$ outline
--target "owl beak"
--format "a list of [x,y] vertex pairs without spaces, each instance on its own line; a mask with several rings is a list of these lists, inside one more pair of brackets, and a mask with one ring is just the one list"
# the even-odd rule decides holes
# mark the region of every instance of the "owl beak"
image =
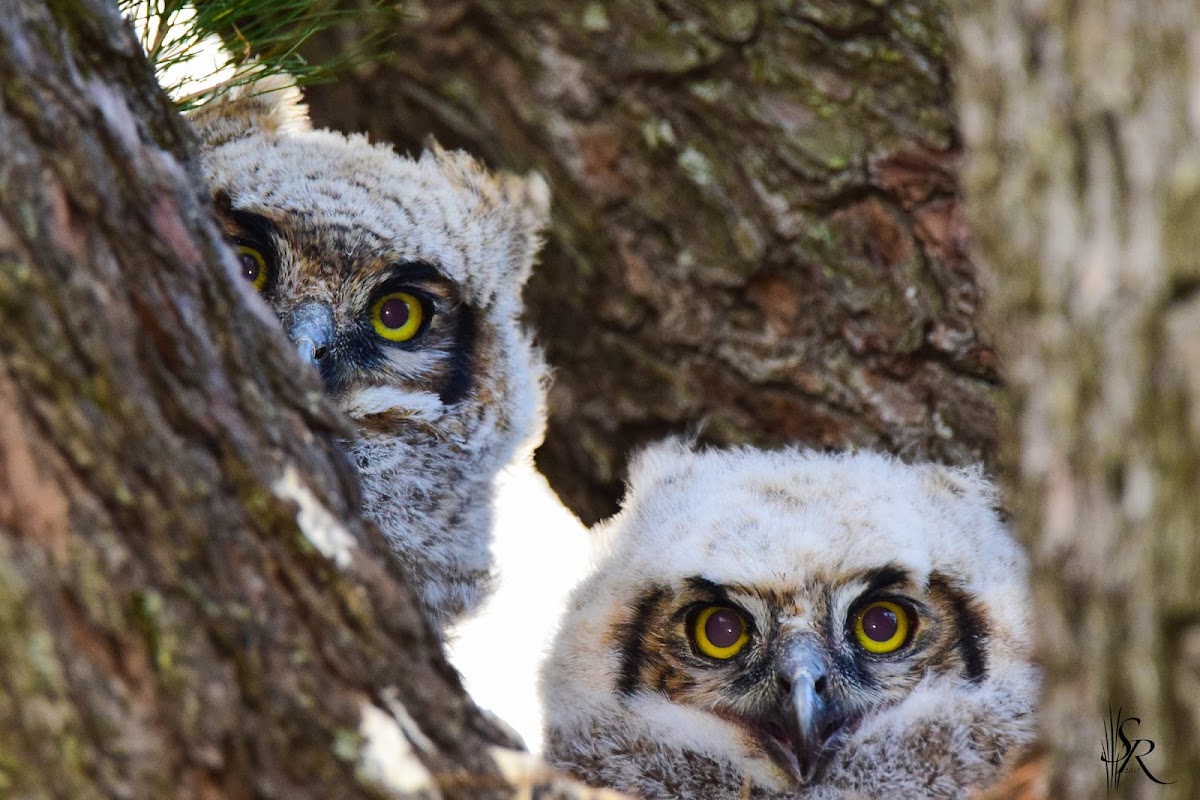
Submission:
[[831,693],[829,670],[825,657],[818,644],[805,641],[796,644],[786,655],[779,674],[785,691],[780,703],[773,728],[783,734],[774,759],[802,786],[814,781],[836,746],[836,735],[842,726],[843,718]]
[[334,321],[332,309],[326,304],[315,302],[307,302],[299,307],[291,314],[285,329],[289,338],[296,347],[302,359],[320,371],[320,360],[327,354],[334,332]]

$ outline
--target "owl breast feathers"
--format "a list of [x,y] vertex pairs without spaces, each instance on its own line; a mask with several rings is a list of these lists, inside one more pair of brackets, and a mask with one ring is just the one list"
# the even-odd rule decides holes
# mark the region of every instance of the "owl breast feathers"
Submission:
[[1033,740],[1038,673],[1033,664],[1025,557],[996,514],[994,490],[979,472],[932,465],[907,465],[877,454],[825,455],[794,450],[766,452],[749,449],[697,452],[672,441],[647,451],[635,462],[623,510],[599,529],[594,571],[575,591],[542,676],[548,760],[592,785],[613,787],[641,798],[961,797],[1000,778]]
[[356,136],[312,129],[297,91],[262,83],[205,106],[189,118],[202,139],[202,166],[227,234],[238,251],[242,275],[273,310],[299,352],[319,373],[333,401],[354,423],[358,435],[345,446],[361,477],[365,511],[380,527],[415,580],[432,619],[442,626],[476,607],[489,587],[493,484],[498,471],[541,438],[544,362],[520,324],[521,290],[531,270],[548,213],[548,191],[542,178],[490,173],[469,156],[432,147],[415,160]]

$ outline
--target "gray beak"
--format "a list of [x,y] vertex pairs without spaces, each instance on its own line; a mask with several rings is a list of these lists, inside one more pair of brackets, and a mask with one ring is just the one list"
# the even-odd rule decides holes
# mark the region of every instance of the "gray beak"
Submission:
[[326,304],[315,302],[307,302],[296,309],[290,316],[285,326],[286,333],[297,349],[301,357],[315,368],[319,369],[321,359],[325,356],[332,342],[334,333],[334,321],[332,309]]
[[818,643],[803,639],[794,644],[781,660],[779,675],[784,691],[778,711],[777,723],[787,741],[788,756],[782,764],[800,784],[806,785],[812,782],[832,751],[831,740],[841,727],[844,720],[838,709],[838,704],[832,696],[826,655]]

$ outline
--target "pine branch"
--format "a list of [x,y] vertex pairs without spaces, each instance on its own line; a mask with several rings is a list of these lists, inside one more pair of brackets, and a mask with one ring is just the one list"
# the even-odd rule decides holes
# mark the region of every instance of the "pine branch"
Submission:
[[[234,88],[273,75],[287,75],[286,85],[323,82],[339,71],[382,57],[385,34],[398,22],[399,8],[382,0],[372,0],[363,8],[345,8],[326,0],[118,0],[121,11],[133,22],[160,82],[182,111],[192,109]],[[306,62],[299,49],[311,37],[330,28],[353,22],[371,32],[334,59],[318,65]]]

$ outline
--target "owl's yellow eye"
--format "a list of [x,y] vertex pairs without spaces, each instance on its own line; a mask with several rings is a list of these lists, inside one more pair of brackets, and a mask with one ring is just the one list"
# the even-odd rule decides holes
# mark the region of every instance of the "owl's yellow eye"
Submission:
[[404,292],[395,292],[382,296],[372,307],[372,322],[375,330],[379,336],[390,341],[401,342],[410,340],[420,332],[425,316],[423,305],[418,297]]
[[703,654],[716,659],[725,660],[733,657],[742,649],[749,639],[747,627],[740,613],[731,608],[722,606],[708,606],[697,615],[692,625],[692,637],[696,646]]
[[859,645],[868,652],[876,654],[884,654],[893,652],[905,644],[908,638],[910,624],[908,613],[898,604],[888,601],[875,601],[857,613],[854,624],[855,632]]
[[258,250],[247,245],[238,245],[239,263],[244,277],[252,284],[256,291],[262,292],[267,282],[268,272],[265,258]]

